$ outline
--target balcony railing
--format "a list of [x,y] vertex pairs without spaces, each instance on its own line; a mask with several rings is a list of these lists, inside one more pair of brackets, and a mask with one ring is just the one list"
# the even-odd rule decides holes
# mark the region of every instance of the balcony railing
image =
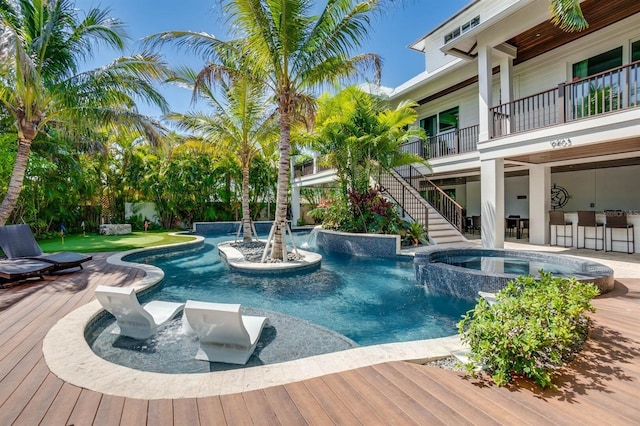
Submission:
[[[294,177],[299,177],[313,175],[314,173],[314,164],[312,159],[303,163],[294,165]],[[323,166],[318,163],[317,167],[317,172],[333,169],[331,167]]]
[[640,60],[632,63],[568,83],[562,83],[558,87],[524,98],[500,105],[490,109],[492,120],[492,137],[497,137],[524,132],[608,113],[640,106]]
[[428,137],[426,141],[420,140],[407,143],[403,145],[404,152],[409,152],[420,156],[425,159],[444,157],[477,150],[478,134],[478,125],[474,125],[466,128],[456,129],[433,136]]

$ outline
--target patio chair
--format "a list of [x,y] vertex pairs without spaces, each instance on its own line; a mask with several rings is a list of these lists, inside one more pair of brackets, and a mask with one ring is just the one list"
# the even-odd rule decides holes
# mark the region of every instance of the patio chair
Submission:
[[[586,248],[586,240],[594,240],[594,249],[598,252],[598,241],[601,241],[602,247],[600,250],[604,249],[604,224],[596,222],[596,216],[595,211],[578,211],[577,236],[577,244],[576,248]],[[587,237],[586,234],[587,228],[594,228],[594,237]],[[581,226],[583,230],[582,247],[580,247],[580,230]],[[603,230],[600,238],[598,236],[598,228],[602,228]]]
[[33,277],[38,277],[43,280],[43,274],[54,267],[52,264],[30,259],[2,259],[0,262],[0,277],[9,281],[14,281],[21,280]]
[[513,219],[518,219],[521,217],[518,215],[509,215],[505,220],[505,233],[509,233],[507,234],[512,237],[513,235],[513,231],[518,231],[517,229],[518,223],[519,221]]
[[62,270],[74,267],[78,267],[82,270],[82,263],[89,261],[92,257],[80,253],[70,252],[44,253],[36,241],[27,223],[26,224],[10,225],[0,226],[0,246],[9,260],[10,259],[24,258],[33,259],[49,263],[54,265],[53,270]]
[[116,318],[118,327],[111,333],[138,339],[146,339],[153,335],[157,330],[165,325],[179,313],[184,307],[183,303],[159,301],[153,301],[141,306],[136,296],[135,290],[130,287],[125,288],[100,285],[95,290],[96,298],[104,308]]
[[264,317],[241,315],[239,304],[229,304],[202,302],[188,300],[185,306],[183,318],[183,327],[186,332],[193,332],[198,336],[200,343],[200,349],[196,355],[196,359],[209,361],[243,365],[247,363],[255,349],[263,328],[269,323],[268,318]]
[[479,230],[477,231],[481,232],[481,216],[479,215],[476,215],[472,216],[472,233],[475,234],[475,230]]
[[[551,227],[554,227],[555,231],[555,246],[558,246],[558,239],[563,237],[563,247],[573,247],[573,236],[572,232],[573,228],[573,223],[565,220],[564,211],[562,210],[550,210],[549,213],[549,219],[550,235],[551,233]],[[563,231],[562,235],[558,233],[559,229],[558,227],[562,227]],[[567,239],[569,239],[569,245],[567,245]]]
[[[608,230],[610,245],[610,249],[608,250],[605,241],[605,251],[610,251],[614,251],[614,242],[625,242],[627,246],[626,253],[631,254],[635,252],[634,226],[627,221],[627,215],[625,211],[619,210],[605,210],[606,221],[605,232],[605,240]],[[625,239],[614,239],[614,229],[620,229],[625,231]]]

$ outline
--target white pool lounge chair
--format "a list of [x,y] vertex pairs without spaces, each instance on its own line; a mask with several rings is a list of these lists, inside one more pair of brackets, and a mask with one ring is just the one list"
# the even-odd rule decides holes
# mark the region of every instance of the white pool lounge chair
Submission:
[[186,332],[191,330],[199,337],[200,347],[195,359],[242,365],[246,363],[254,351],[263,328],[268,324],[268,318],[263,317],[240,315],[240,304],[229,304],[202,302],[188,300],[184,308],[183,325]]
[[165,325],[185,307],[183,303],[152,301],[142,306],[138,302],[134,289],[129,287],[125,288],[99,285],[95,291],[96,297],[103,307],[116,318],[118,326],[113,333],[137,339],[146,339],[153,335],[157,329]]

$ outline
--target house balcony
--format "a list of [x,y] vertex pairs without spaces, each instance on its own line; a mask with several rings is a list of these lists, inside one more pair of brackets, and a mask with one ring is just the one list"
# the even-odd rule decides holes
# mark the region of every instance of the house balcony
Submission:
[[640,107],[640,61],[635,62],[567,83],[561,83],[557,87],[523,98],[491,108],[490,117],[491,139],[497,138],[587,119]]
[[425,159],[431,159],[451,156],[464,153],[476,151],[478,142],[479,126],[476,125],[468,127],[444,132],[437,135],[428,137],[427,140],[418,140],[407,143],[403,145],[403,151],[411,153],[420,156]]

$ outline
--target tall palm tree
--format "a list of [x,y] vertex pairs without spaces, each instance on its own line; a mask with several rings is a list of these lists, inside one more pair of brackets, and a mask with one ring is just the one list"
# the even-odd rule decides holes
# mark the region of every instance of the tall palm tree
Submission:
[[550,7],[552,15],[552,22],[565,31],[571,32],[576,31],[581,31],[587,28],[588,24],[583,15],[580,5],[580,0],[550,0]]
[[97,125],[124,124],[138,129],[151,138],[159,138],[159,124],[137,113],[134,100],[139,99],[167,110],[166,101],[153,86],[154,80],[167,78],[169,72],[156,55],[146,54],[120,58],[105,67],[79,73],[79,63],[92,55],[94,47],[100,44],[119,49],[123,48],[127,37],[122,22],[108,16],[109,9],[92,8],[81,20],[72,0],[0,0],[0,101],[5,111],[14,118],[19,147],[8,190],[0,206],[0,224],[4,224],[14,208],[20,193],[33,140],[40,134],[45,135],[53,128],[75,132],[79,135]]
[[283,226],[286,220],[290,171],[291,127],[298,116],[311,114],[314,107],[314,96],[319,88],[353,76],[359,72],[374,68],[379,81],[380,61],[376,54],[362,54],[351,56],[352,52],[359,47],[369,28],[371,14],[378,6],[379,0],[328,0],[325,7],[316,15],[317,7],[312,0],[222,0],[236,38],[225,43],[208,34],[184,31],[175,31],[156,34],[149,39],[153,44],[160,44],[171,41],[207,57],[211,62],[199,75],[204,80],[209,79],[211,74],[220,74],[219,59],[232,52],[242,58],[243,68],[247,74],[264,83],[272,94],[279,116],[280,138],[275,223],[275,238],[271,257],[282,258]]
[[249,173],[252,161],[261,151],[263,145],[274,143],[277,136],[277,128],[272,109],[266,101],[263,87],[240,73],[228,74],[218,80],[220,90],[214,91],[206,81],[196,85],[199,76],[189,69],[182,69],[175,78],[180,82],[196,88],[196,93],[208,103],[212,110],[211,115],[200,112],[191,112],[184,114],[174,113],[166,116],[178,124],[179,128],[190,131],[228,151],[239,161],[242,172],[242,215],[243,241],[251,241],[251,215],[249,201]]

